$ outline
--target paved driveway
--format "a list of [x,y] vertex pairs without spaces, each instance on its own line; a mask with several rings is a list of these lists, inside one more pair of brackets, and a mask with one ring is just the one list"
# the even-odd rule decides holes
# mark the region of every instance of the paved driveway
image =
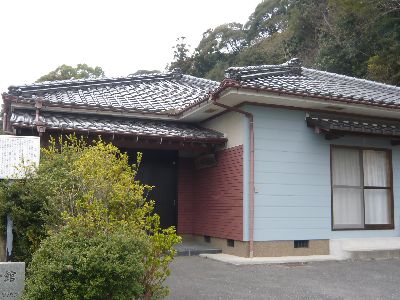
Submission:
[[166,282],[171,288],[169,299],[395,299],[400,300],[400,260],[389,260],[346,262],[326,262],[310,263],[303,265],[266,265],[236,266],[198,257],[177,257],[172,264],[172,273]]

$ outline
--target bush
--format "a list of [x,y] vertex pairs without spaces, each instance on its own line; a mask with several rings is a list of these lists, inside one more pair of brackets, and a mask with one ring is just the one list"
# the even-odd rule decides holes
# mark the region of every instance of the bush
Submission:
[[[6,180],[0,181],[0,216],[2,220],[5,220],[7,214],[12,215],[14,223],[13,234],[14,234],[13,253],[12,259],[15,261],[23,261],[29,264],[33,253],[38,249],[40,242],[48,236],[51,231],[56,231],[58,227],[65,223],[62,217],[62,212],[72,208],[76,200],[80,195],[78,188],[80,179],[75,176],[73,165],[87,145],[84,141],[71,136],[66,140],[59,139],[59,144],[57,147],[55,140],[51,141],[50,147],[41,149],[41,159],[38,167],[31,166],[24,169],[26,175],[26,179],[16,180]],[[3,232],[5,231],[5,223],[1,222],[0,225]]]
[[142,282],[145,270],[145,256],[148,249],[148,244],[142,235],[126,230],[120,230],[110,233],[99,232],[94,235],[80,230],[71,230],[67,227],[58,233],[44,240],[34,255],[28,271],[29,275],[26,285],[26,292],[23,299],[28,300],[55,299],[65,300],[82,299],[111,299],[120,300],[142,298],[145,291]]
[[[72,229],[76,232],[83,231],[88,236],[99,239],[119,234],[121,229],[145,238],[147,246],[141,254],[143,269],[139,281],[134,281],[143,288],[143,299],[161,298],[168,293],[168,289],[162,284],[169,274],[169,265],[176,252],[173,246],[181,241],[173,226],[166,229],[160,228],[159,216],[154,213],[154,201],[145,198],[153,187],[141,184],[136,178],[142,156],[138,155],[136,164],[129,165],[127,153],[121,153],[117,147],[99,140],[90,145],[71,135],[67,140],[60,139],[58,143],[52,140],[49,147],[42,150],[41,161],[37,169],[26,169],[27,178],[13,183],[4,182],[0,187],[0,215],[11,213],[14,219],[15,249],[15,257],[28,263],[28,282],[26,287],[27,295],[34,293],[40,298],[46,299],[47,291],[53,283],[46,283],[39,280],[47,271],[52,274],[57,266],[60,273],[66,265],[39,264],[38,261],[58,259],[53,257],[51,252],[45,249],[48,243],[54,247],[58,243],[80,248],[79,243],[86,240],[68,240],[66,233]],[[65,285],[65,293],[74,294],[70,290],[77,284],[75,278],[66,276],[59,282]],[[84,299],[119,299],[117,298],[99,298],[89,293]],[[99,247],[88,245],[87,255]],[[61,256],[74,253],[55,252]],[[90,287],[93,281],[83,282]],[[111,268],[105,275],[112,276]],[[34,263],[29,266],[33,254]],[[44,294],[40,297],[41,290]],[[105,264],[109,264],[106,259]]]

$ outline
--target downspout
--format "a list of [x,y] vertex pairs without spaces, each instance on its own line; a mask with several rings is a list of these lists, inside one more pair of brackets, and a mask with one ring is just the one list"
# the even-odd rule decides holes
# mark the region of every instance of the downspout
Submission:
[[4,94],[2,94],[3,104],[3,110],[2,108],[3,115],[3,120],[2,129],[4,133],[9,132],[9,123],[10,123],[8,119],[10,117],[11,113],[10,114],[11,108],[10,110],[11,104],[11,102],[9,98]]
[[248,118],[249,122],[249,127],[250,149],[250,168],[249,193],[250,191],[249,200],[249,256],[251,259],[254,255],[254,193],[255,189],[254,184],[254,121],[253,114],[237,108],[225,105],[221,103],[217,102],[217,98],[214,94],[212,97],[212,101],[214,105],[218,106],[230,111],[236,112],[242,114]]
[[40,110],[42,109],[43,105],[43,98],[39,97],[35,99],[35,106],[36,110],[35,121],[36,127],[40,137],[42,136],[45,131],[45,127],[43,122],[41,121],[40,120]]
[[3,123],[2,125],[3,131],[4,133],[7,129],[7,120],[8,116],[6,112],[4,112],[3,115]]

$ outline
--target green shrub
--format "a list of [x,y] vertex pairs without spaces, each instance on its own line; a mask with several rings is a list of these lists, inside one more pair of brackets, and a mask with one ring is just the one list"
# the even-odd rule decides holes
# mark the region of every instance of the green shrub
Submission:
[[[38,249],[40,242],[48,236],[51,231],[56,231],[57,227],[65,223],[62,217],[62,212],[67,210],[73,207],[76,200],[81,194],[78,188],[80,179],[75,176],[73,165],[87,145],[84,141],[72,136],[65,140],[59,140],[59,144],[57,147],[55,140],[51,140],[50,147],[41,149],[41,159],[38,167],[31,166],[24,169],[26,175],[26,179],[16,180],[6,180],[0,181],[0,214],[1,220],[5,220],[7,214],[11,214],[14,222],[13,235],[14,233],[13,254],[12,259],[15,261],[23,261],[29,264],[33,253]],[[5,222],[0,222],[1,230],[5,232]]]
[[[42,151],[41,161],[37,169],[28,169],[26,179],[0,185],[0,214],[3,219],[8,212],[14,217],[15,257],[28,263],[28,273],[27,296],[34,292],[37,294],[44,289],[39,274],[45,274],[47,266],[52,273],[53,264],[42,267],[37,261],[43,261],[47,257],[52,260],[52,253],[45,249],[47,243],[67,242],[65,230],[74,229],[77,233],[81,230],[90,236],[104,238],[119,232],[120,228],[144,237],[148,243],[142,254],[143,272],[136,283],[143,287],[143,299],[154,299],[164,297],[169,289],[162,284],[169,274],[169,264],[176,253],[173,246],[181,241],[174,228],[161,229],[159,216],[154,213],[154,201],[145,197],[153,187],[139,183],[136,178],[142,156],[138,155],[136,164],[132,165],[128,164],[128,156],[113,145],[105,143],[100,140],[89,145],[71,135],[67,140],[51,141],[50,146]],[[75,278],[66,276],[59,282],[67,287],[76,285]],[[29,266],[33,254],[35,263]],[[95,297],[81,299],[104,299]],[[70,243],[79,243],[73,239]],[[47,299],[45,293],[42,299]],[[90,281],[85,284],[92,285]],[[87,251],[92,251],[90,246]],[[105,275],[111,276],[112,272]]]
[[55,299],[65,300],[80,299],[137,299],[143,297],[144,291],[142,280],[145,270],[144,262],[148,249],[148,244],[142,235],[126,230],[119,230],[111,233],[97,232],[94,236],[92,233],[67,227],[58,233],[44,240],[34,255],[28,271],[29,276],[26,285],[26,292],[23,299],[28,300]]

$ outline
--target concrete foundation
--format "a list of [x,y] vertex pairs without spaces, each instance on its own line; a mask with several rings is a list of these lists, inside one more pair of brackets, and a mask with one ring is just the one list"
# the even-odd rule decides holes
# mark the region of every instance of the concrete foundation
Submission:
[[294,248],[294,241],[275,241],[255,242],[254,247],[254,258],[248,258],[248,242],[238,241],[234,241],[233,246],[231,240],[228,247],[227,239],[200,236],[186,235],[183,239],[188,239],[197,244],[202,244],[221,249],[222,254],[204,253],[199,256],[237,265],[261,264],[308,263],[306,262],[325,261],[364,260],[392,259],[395,258],[400,259],[400,237],[380,238],[354,238],[326,240],[309,240],[308,248]]
[[299,256],[322,255],[329,255],[329,240],[309,240],[308,248],[294,248],[294,241],[275,241],[259,242],[255,242],[254,247],[254,257],[271,257],[294,256]]
[[[294,248],[294,241],[274,241],[254,242],[254,257],[271,257],[294,256],[324,255],[329,255],[329,240],[310,240],[307,248]],[[243,257],[249,257],[249,242],[239,241],[235,240],[232,244],[228,245],[228,240],[222,238],[210,237],[207,243],[204,236],[192,235],[185,235],[183,240],[189,240],[194,241],[197,243],[209,245],[212,247],[221,249],[223,253]]]

